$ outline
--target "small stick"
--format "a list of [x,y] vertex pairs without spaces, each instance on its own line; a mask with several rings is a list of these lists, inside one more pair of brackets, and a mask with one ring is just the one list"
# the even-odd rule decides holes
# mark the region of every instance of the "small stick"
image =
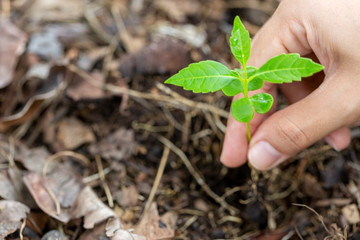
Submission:
[[158,188],[166,165],[170,151],[169,147],[165,146],[162,157],[161,158],[160,163],[155,179],[150,193],[146,204],[144,209],[142,217],[147,213],[152,203],[155,196],[156,192]]
[[101,159],[99,155],[96,155],[95,158],[96,163],[98,170],[100,179],[102,183],[105,193],[106,196],[108,201],[109,207],[112,208],[114,207],[114,203],[112,195],[109,187],[105,180],[105,176],[102,164]]
[[19,231],[19,235],[21,240],[25,239],[24,238],[23,235],[23,231],[26,225],[26,218],[24,219]]
[[202,176],[198,173],[192,165],[190,161],[187,157],[183,151],[182,151],[177,147],[170,141],[164,137],[162,136],[157,136],[158,140],[171,149],[174,153],[178,155],[190,173],[205,192],[206,193],[224,208],[228,210],[231,214],[231,215],[235,215],[239,213],[238,209],[228,204],[224,199],[219,196],[214,192],[211,189],[206,183]]
[[[165,95],[160,95],[149,93],[140,92],[135,90],[129,89],[111,84],[101,84],[97,83],[95,79],[91,75],[72,64],[70,64],[66,67],[71,71],[77,74],[92,85],[100,88],[115,94],[126,94],[132,97],[147,99],[161,101],[166,102],[175,106],[180,106],[177,108],[183,109],[184,106],[186,106],[197,109],[203,111],[208,111],[218,115],[224,118],[228,118],[229,113],[227,111],[206,103],[197,102],[183,97],[170,90],[172,93],[173,97]],[[158,82],[157,87],[161,89],[165,89],[167,88],[159,83]]]
[[87,165],[91,164],[90,163],[90,160],[83,155],[81,154],[70,151],[63,151],[54,154],[47,159],[45,163],[43,168],[43,172],[44,186],[48,193],[50,197],[53,201],[55,205],[57,215],[60,215],[61,211],[60,203],[58,201],[55,194],[53,192],[47,185],[46,181],[47,169],[50,162],[64,156],[68,156],[80,160]]

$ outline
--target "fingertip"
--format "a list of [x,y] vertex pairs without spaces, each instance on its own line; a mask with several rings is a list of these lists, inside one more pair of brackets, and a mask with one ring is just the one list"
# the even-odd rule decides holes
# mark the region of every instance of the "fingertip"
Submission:
[[325,142],[329,144],[333,149],[337,151],[341,151],[348,147],[350,145],[351,139],[351,133],[349,128],[347,127],[343,127],[331,133],[327,136],[324,138]]
[[226,131],[220,161],[227,167],[232,167],[230,168],[238,167],[244,164],[247,160],[247,151],[248,145],[245,132],[244,133],[244,128],[241,124],[230,118]]

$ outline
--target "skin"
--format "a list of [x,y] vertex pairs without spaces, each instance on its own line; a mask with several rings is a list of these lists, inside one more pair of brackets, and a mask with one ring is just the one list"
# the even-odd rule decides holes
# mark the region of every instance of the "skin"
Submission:
[[[360,14],[360,1],[356,0],[341,1],[337,0],[283,0],[274,14],[255,36],[252,42],[252,50],[248,65],[259,67],[272,57],[282,53],[298,53],[302,56],[309,57],[325,66],[324,72],[298,82],[278,85],[266,83],[263,88],[251,93],[266,92],[272,94],[276,104],[278,87],[289,102],[289,106],[282,110],[276,112],[276,105],[265,115],[256,114],[254,118],[250,123],[252,139],[249,145],[247,141],[245,124],[237,122],[231,115],[229,118],[221,158],[222,163],[229,167],[239,167],[248,160],[254,167],[260,170],[267,170],[279,164],[322,138],[335,149],[339,151],[347,147],[351,140],[348,126],[360,120]],[[238,95],[233,99],[239,99]]]

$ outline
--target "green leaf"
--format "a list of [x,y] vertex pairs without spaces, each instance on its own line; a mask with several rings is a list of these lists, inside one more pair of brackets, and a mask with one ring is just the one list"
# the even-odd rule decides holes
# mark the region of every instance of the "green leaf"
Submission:
[[241,80],[239,79],[235,80],[232,81],[232,82],[222,89],[223,93],[227,96],[234,96],[244,91],[243,86],[243,84]]
[[231,51],[235,57],[241,64],[244,68],[245,67],[250,55],[251,43],[251,39],[249,35],[249,33],[245,28],[240,19],[237,15],[234,20],[234,23],[232,33],[230,39],[230,43]]
[[231,104],[231,111],[233,116],[237,121],[242,122],[248,122],[253,118],[254,112],[252,105],[249,99],[242,98],[235,101]]
[[284,82],[289,83],[293,81],[301,81],[301,78],[310,76],[324,69],[325,68],[321,65],[312,61],[311,59],[299,57],[301,56],[295,52],[290,54],[282,54],[272,58],[265,63],[252,77],[257,77],[269,82],[274,83],[282,83]]
[[165,83],[181,86],[186,90],[191,90],[196,93],[199,92],[205,93],[217,91],[225,87],[230,84],[234,80],[238,80],[239,76],[235,73],[230,70],[222,64],[211,60],[209,60],[191,64],[188,67],[181,70],[176,74],[170,78],[165,81]]
[[273,103],[273,99],[272,95],[265,93],[258,93],[249,98],[250,101],[254,109],[257,113],[262,114],[267,113],[270,109]]

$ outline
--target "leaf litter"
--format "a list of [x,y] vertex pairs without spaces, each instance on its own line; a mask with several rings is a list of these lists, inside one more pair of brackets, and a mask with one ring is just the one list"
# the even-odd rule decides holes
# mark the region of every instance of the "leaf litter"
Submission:
[[247,166],[236,169],[227,169],[220,164],[219,158],[230,100],[220,94],[201,96],[163,85],[163,81],[173,73],[192,62],[208,59],[220,61],[229,66],[236,67],[227,46],[230,25],[235,15],[239,15],[252,35],[276,8],[278,1],[270,0],[248,2],[219,0],[203,1],[130,0],[102,1],[57,1],[5,1],[1,1],[0,73],[0,237],[6,239],[59,239],[271,239],[357,239],[360,235],[358,227],[360,195],[359,155],[360,149],[358,126],[354,126],[352,145],[339,154],[322,142],[317,143],[277,168],[262,174],[255,191]]

